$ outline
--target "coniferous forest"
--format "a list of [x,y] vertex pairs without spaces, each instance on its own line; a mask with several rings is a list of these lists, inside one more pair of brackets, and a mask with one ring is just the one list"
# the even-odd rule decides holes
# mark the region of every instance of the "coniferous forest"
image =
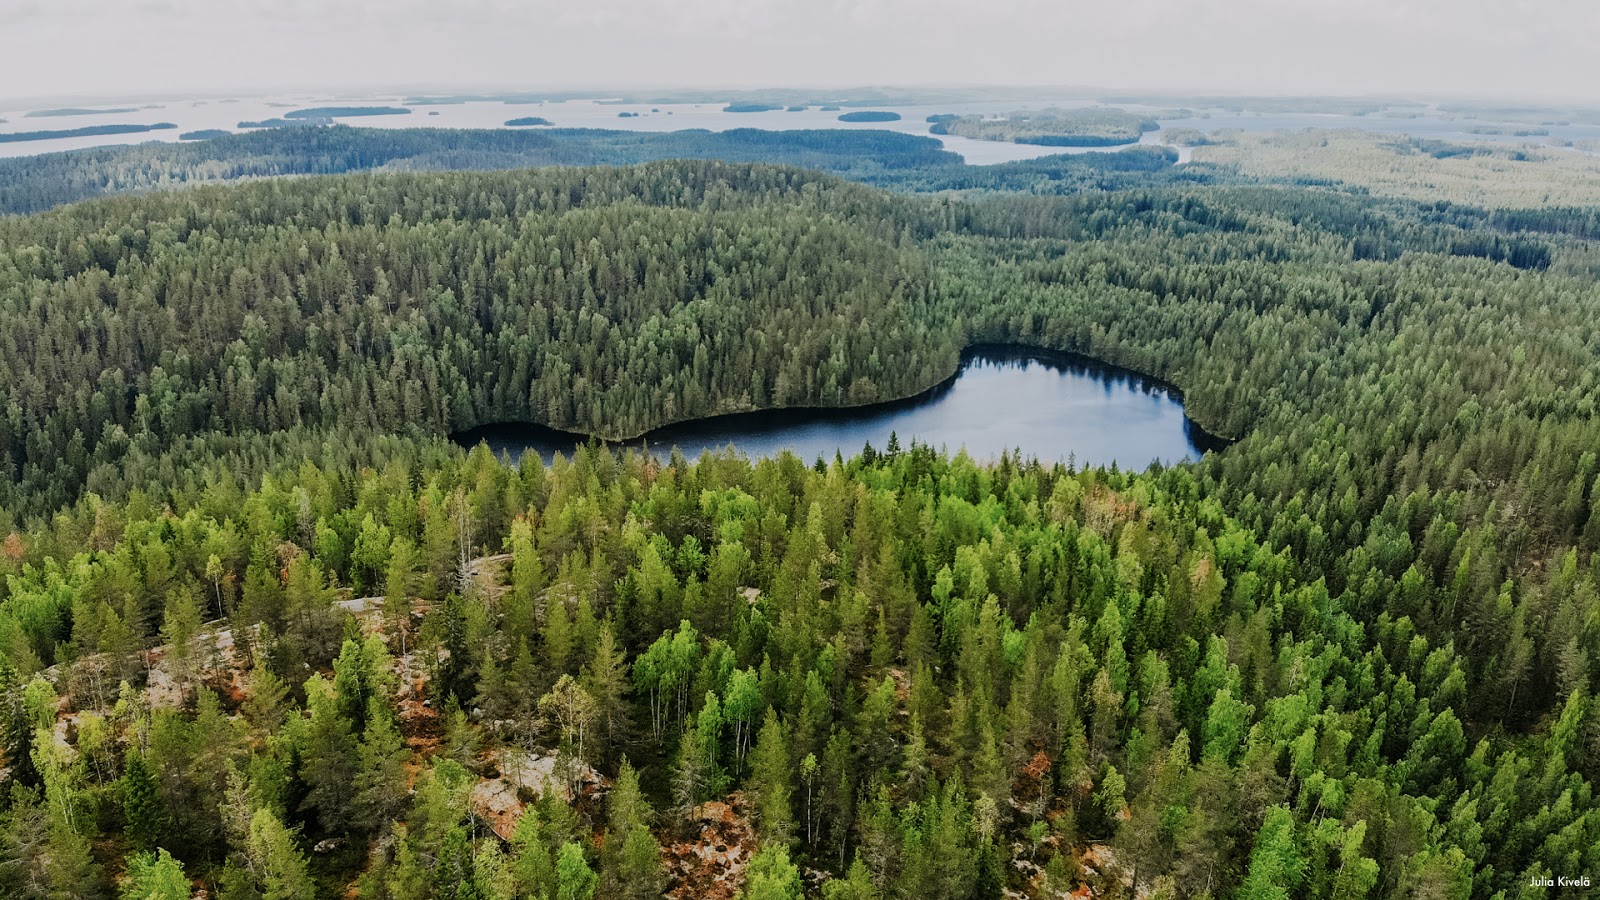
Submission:
[[[243,898],[1001,898],[1509,898],[1547,896],[1540,879],[1600,872],[1600,298],[1591,210],[1495,209],[1258,180],[1221,168],[1177,177],[1161,153],[1079,163],[1035,161],[980,175],[945,159],[905,160],[890,182],[841,143],[834,174],[747,162],[663,161],[616,167],[317,175],[56,203],[163,184],[156,171],[230,180],[198,145],[61,155],[0,166],[10,216],[0,224],[0,895],[10,897]],[[993,342],[1082,353],[1178,386],[1190,417],[1237,443],[1198,462],[1129,473],[1010,457],[982,463],[900,440],[835,459],[619,455],[597,442],[551,464],[456,447],[447,436],[484,423],[519,419],[620,439],[672,421],[761,408],[857,405],[912,395],[952,374],[964,347]],[[311,128],[248,136],[255,143],[366,140],[360,131]],[[543,132],[501,138],[559,148],[577,139]]]

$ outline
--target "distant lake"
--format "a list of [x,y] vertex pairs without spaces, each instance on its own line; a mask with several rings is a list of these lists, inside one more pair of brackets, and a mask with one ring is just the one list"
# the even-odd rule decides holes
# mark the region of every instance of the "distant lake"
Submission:
[[[1168,463],[1194,459],[1225,444],[1188,421],[1176,393],[1156,382],[1128,371],[1075,356],[1009,348],[984,347],[966,353],[956,375],[930,390],[907,400],[850,409],[792,409],[736,414],[669,425],[621,446],[648,447],[652,454],[665,460],[675,446],[690,458],[731,445],[752,458],[792,451],[806,461],[854,455],[869,443],[881,451],[894,433],[903,448],[915,440],[953,453],[962,448],[977,460],[994,460],[1009,449],[1048,461],[1071,461],[1081,466],[1115,464],[1124,469],[1142,470],[1157,460]],[[470,447],[483,441],[496,453],[518,457],[525,451],[535,452],[548,464],[557,452],[568,455],[587,440],[586,436],[529,424],[504,423],[484,426],[453,436],[458,443]]]
[[[719,131],[740,128],[772,130],[813,129],[891,130],[928,137],[927,114],[949,111],[990,111],[990,105],[918,106],[884,107],[902,113],[901,121],[874,123],[839,122],[840,110],[827,111],[815,106],[797,112],[780,109],[756,113],[727,113],[722,103],[682,104],[628,104],[589,100],[571,100],[530,104],[480,101],[415,106],[412,115],[335,118],[335,122],[365,128],[504,128],[507,120],[532,116],[548,119],[554,127],[660,132],[700,129]],[[277,119],[296,109],[324,106],[399,106],[404,99],[394,96],[342,97],[301,94],[221,100],[171,100],[133,111],[111,110],[70,119],[73,127],[170,120],[179,126],[173,133],[79,137],[0,145],[0,157],[28,155],[108,145],[177,140],[180,132],[215,129],[239,132],[238,122]],[[940,138],[946,149],[961,154],[969,164],[989,164],[1021,160],[1082,149],[1013,144],[949,136]],[[40,129],[41,118],[25,119],[28,110],[0,107],[0,133]]]
[[[725,113],[723,103],[677,104],[616,103],[599,100],[572,100],[537,103],[478,101],[413,106],[413,115],[334,118],[338,122],[363,127],[396,128],[502,128],[507,120],[532,116],[547,118],[555,127],[665,132],[697,128],[719,131],[736,128],[787,129],[879,129],[928,136],[927,116],[935,114],[1003,114],[1012,110],[1045,106],[1078,107],[1092,105],[1080,99],[1053,103],[1010,101],[875,105],[871,108],[900,113],[899,122],[853,123],[837,121],[843,110],[815,107],[794,111],[783,109],[752,113]],[[41,129],[45,121],[68,122],[74,127],[174,122],[177,130],[136,134],[86,136],[0,145],[0,157],[27,155],[105,145],[177,140],[180,133],[213,129],[238,131],[238,122],[277,119],[296,109],[323,107],[406,106],[405,98],[395,95],[335,96],[303,93],[231,99],[168,99],[135,109],[136,103],[89,110],[69,119],[28,118],[29,108],[0,103],[0,134]],[[1260,132],[1282,128],[1357,128],[1445,139],[1527,143],[1600,138],[1600,126],[1578,124],[1549,126],[1549,137],[1471,134],[1470,128],[1506,124],[1484,119],[1448,119],[1431,108],[1418,118],[1307,114],[1237,114],[1219,110],[1199,111],[1191,118],[1161,120],[1164,128],[1191,127],[1208,133],[1228,127]],[[1118,148],[1065,148],[938,136],[945,149],[961,154],[968,164],[982,165],[1015,161],[1062,153],[1099,152]],[[1169,110],[1122,103],[1124,109],[1155,115]],[[1158,131],[1144,134],[1142,143],[1160,142]]]

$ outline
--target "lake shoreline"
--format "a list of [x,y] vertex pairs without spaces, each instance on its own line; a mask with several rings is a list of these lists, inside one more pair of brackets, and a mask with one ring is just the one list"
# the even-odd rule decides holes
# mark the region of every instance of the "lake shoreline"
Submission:
[[1029,344],[981,342],[963,347],[952,370],[933,384],[906,395],[865,404],[833,406],[809,405],[734,410],[707,416],[676,419],[621,438],[559,428],[542,423],[520,420],[499,420],[480,423],[448,434],[448,440],[467,449],[512,432],[523,432],[527,444],[569,444],[575,448],[592,442],[607,447],[642,449],[678,446],[678,438],[695,431],[744,428],[795,428],[824,421],[864,422],[895,413],[917,409],[936,401],[951,391],[959,378],[976,362],[1037,362],[1062,372],[1105,379],[1124,379],[1147,393],[1164,393],[1182,409],[1186,439],[1201,455],[1226,449],[1238,440],[1211,432],[1187,412],[1181,388],[1157,376],[1083,354]]

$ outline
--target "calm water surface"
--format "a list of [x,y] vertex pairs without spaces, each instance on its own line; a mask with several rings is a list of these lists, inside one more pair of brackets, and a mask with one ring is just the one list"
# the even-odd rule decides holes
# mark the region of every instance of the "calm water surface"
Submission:
[[[1176,393],[1136,374],[1076,357],[1016,350],[985,349],[968,353],[954,378],[909,400],[848,410],[782,410],[717,417],[664,427],[626,445],[644,446],[664,460],[675,446],[692,458],[730,445],[752,457],[775,455],[788,449],[806,460],[856,454],[868,443],[882,450],[893,432],[904,447],[914,440],[953,452],[963,448],[977,460],[993,460],[1009,449],[1045,460],[1141,469],[1158,460],[1168,463],[1195,458],[1222,445],[1187,419]],[[469,447],[485,441],[493,451],[517,457],[526,450],[536,452],[548,464],[555,453],[570,454],[586,437],[528,424],[496,424],[458,434],[455,440]]]

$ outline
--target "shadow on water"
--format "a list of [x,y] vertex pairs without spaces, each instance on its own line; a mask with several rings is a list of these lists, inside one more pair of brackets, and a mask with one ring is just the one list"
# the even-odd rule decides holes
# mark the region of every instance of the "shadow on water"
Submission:
[[[1208,434],[1185,416],[1178,391],[1154,379],[1077,355],[1009,346],[980,345],[967,349],[955,374],[924,392],[905,399],[859,407],[783,409],[731,414],[673,424],[610,446],[644,448],[664,460],[675,446],[691,458],[730,446],[754,458],[790,451],[806,460],[859,453],[868,442],[882,450],[892,433],[907,447],[913,440],[952,452],[964,448],[976,459],[993,459],[1010,449],[1042,459],[1143,469],[1156,460],[1173,463],[1225,448],[1230,442]],[[517,457],[532,450],[548,464],[557,452],[569,455],[591,437],[527,423],[496,423],[457,433],[452,439],[469,448],[485,441],[493,452]]]

